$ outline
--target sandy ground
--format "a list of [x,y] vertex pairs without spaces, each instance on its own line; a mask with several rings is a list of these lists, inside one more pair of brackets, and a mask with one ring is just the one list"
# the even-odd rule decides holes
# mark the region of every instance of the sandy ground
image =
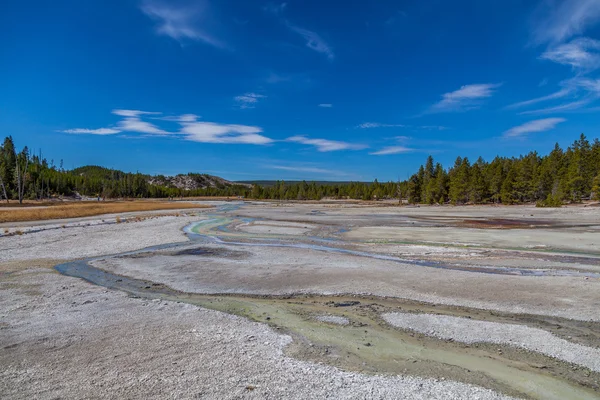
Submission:
[[[136,298],[61,275],[48,268],[60,261],[99,256],[91,265],[121,275],[156,282],[187,293],[235,293],[277,295],[297,293],[335,294],[368,294],[463,307],[461,314],[478,318],[476,310],[511,313],[528,325],[532,315],[550,319],[540,327],[562,324],[557,317],[583,321],[600,321],[600,278],[600,228],[597,208],[538,209],[529,207],[383,207],[333,203],[314,204],[254,203],[238,208],[228,203],[224,208],[195,216],[161,217],[120,224],[94,219],[48,223],[28,226],[25,234],[0,237],[0,363],[4,366],[0,386],[1,398],[344,398],[483,399],[502,398],[498,392],[450,380],[466,372],[435,379],[407,375],[377,376],[351,372],[285,355],[292,339],[261,323],[184,303]],[[576,398],[594,398],[600,385],[585,367],[579,380],[569,363],[538,372],[561,388],[564,397],[564,383],[577,386]],[[497,362],[536,364],[548,354],[598,370],[586,360],[573,360],[582,349],[563,336],[543,347],[525,347],[536,354],[514,354],[515,359]],[[210,239],[176,248],[116,257],[103,256],[188,240],[181,229],[195,220],[211,220],[199,233],[240,244],[215,243]],[[423,317],[423,321],[405,324],[401,328],[426,333],[421,346],[444,346],[442,339],[461,340],[463,331],[440,337],[440,319]],[[355,316],[318,314],[310,318],[332,329],[357,329]],[[531,276],[481,273],[485,266],[549,272],[572,271],[576,276]],[[593,352],[599,349],[597,322],[581,324],[579,337]],[[433,260],[455,268],[447,269],[414,264]],[[315,245],[369,253],[364,255],[315,248]],[[487,327],[474,324],[473,331],[483,335]],[[391,261],[388,256],[404,256],[409,262]],[[489,378],[466,379],[488,386]],[[299,327],[294,340],[305,340]]]

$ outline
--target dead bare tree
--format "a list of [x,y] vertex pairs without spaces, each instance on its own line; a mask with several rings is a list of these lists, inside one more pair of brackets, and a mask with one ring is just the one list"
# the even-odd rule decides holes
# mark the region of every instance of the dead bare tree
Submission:
[[21,171],[20,166],[19,157],[17,157],[16,167],[17,177],[17,186],[18,192],[19,204],[22,204],[24,195],[25,184],[27,171],[29,163],[29,157],[25,155],[25,167],[23,171]]
[[0,178],[0,186],[2,189],[4,197],[5,198],[7,203],[9,202],[9,200],[4,183],[1,175]]

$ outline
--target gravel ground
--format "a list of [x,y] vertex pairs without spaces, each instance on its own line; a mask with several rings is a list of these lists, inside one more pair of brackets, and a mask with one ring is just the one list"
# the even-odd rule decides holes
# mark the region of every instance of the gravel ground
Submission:
[[600,349],[584,346],[561,339],[546,331],[521,325],[476,320],[465,318],[441,315],[403,313],[397,312],[382,315],[389,324],[399,328],[411,330],[442,339],[449,339],[470,344],[479,342],[510,345],[537,352],[568,362],[586,367],[593,371],[600,372]]
[[[282,349],[291,340],[289,336],[278,334],[264,324],[254,323],[242,318],[185,304],[128,298],[123,294],[87,284],[80,280],[38,271],[34,273],[21,273],[11,281],[10,287],[4,287],[0,302],[2,313],[0,395],[3,399],[110,398],[148,399],[187,398],[220,399],[323,399],[327,398],[346,399],[504,399],[508,398],[488,390],[456,382],[408,377],[383,377],[344,372],[332,367],[296,360],[283,355]],[[17,289],[16,284],[29,289]]]

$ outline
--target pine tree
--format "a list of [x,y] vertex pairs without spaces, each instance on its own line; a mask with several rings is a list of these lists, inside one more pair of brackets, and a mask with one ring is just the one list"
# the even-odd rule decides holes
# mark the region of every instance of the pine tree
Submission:
[[437,200],[432,192],[434,188],[435,184],[435,174],[433,156],[429,155],[426,162],[423,172],[422,182],[421,189],[421,201],[427,204],[431,204]]
[[424,176],[425,174],[424,167],[420,166],[418,173],[413,175],[409,180],[408,184],[407,191],[408,202],[414,204],[421,203],[423,199],[421,196],[423,191],[422,189]]
[[515,192],[515,187],[517,184],[517,169],[513,166],[508,172],[502,184],[500,195],[503,204],[512,204],[517,202],[517,195]]
[[6,188],[7,194],[11,198],[16,191],[16,187],[14,180],[17,156],[13,140],[11,136],[5,137],[5,139],[0,149],[0,176]]
[[463,204],[468,201],[470,172],[470,164],[467,158],[458,157],[455,162],[454,166],[449,174],[450,178],[449,185],[449,195],[450,201],[454,204]]
[[485,167],[485,161],[480,157],[472,167],[471,166],[469,187],[468,196],[470,202],[477,203],[482,203],[487,197],[487,187],[483,171]]
[[592,190],[591,188],[592,194],[592,199],[596,200],[600,200],[600,172],[594,179],[592,183]]

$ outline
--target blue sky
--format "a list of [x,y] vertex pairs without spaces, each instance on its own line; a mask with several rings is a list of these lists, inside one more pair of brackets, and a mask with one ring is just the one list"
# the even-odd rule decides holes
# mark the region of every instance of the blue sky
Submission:
[[63,160],[65,168],[95,164],[131,171],[171,174],[202,171],[234,180],[267,179],[388,180],[405,179],[431,154],[448,167],[458,155],[471,158],[520,155],[533,149],[546,154],[556,142],[566,147],[583,132],[590,138],[598,137],[600,102],[600,0],[407,1],[359,1],[291,0],[284,2],[241,0],[160,1],[156,0],[22,1],[4,0],[0,6],[0,136],[12,135],[18,145],[42,150],[47,159]]

